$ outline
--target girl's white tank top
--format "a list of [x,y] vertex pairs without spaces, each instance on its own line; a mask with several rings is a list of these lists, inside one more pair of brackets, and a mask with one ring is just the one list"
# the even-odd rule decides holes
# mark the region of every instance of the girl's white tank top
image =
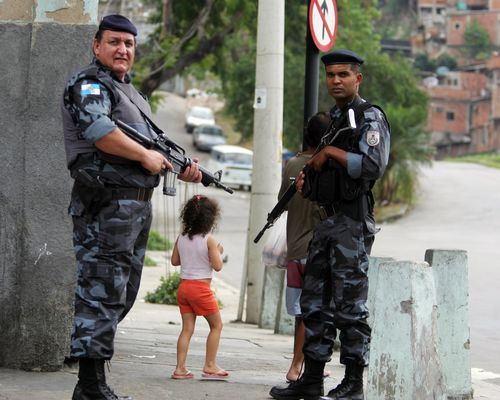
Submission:
[[177,246],[179,253],[181,265],[181,278],[190,280],[201,279],[211,279],[213,276],[213,270],[210,263],[208,255],[208,243],[207,245],[208,234],[206,235],[194,235],[191,240],[188,235],[179,235],[177,242]]

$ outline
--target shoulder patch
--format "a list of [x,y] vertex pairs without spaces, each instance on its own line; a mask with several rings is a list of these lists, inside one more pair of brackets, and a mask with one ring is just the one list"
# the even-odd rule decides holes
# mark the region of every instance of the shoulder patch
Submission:
[[83,84],[81,87],[81,94],[82,96],[95,95],[100,95],[100,88],[99,84],[93,83],[91,84]]
[[366,133],[366,141],[369,146],[375,146],[379,144],[380,138],[380,133],[377,131],[371,130]]

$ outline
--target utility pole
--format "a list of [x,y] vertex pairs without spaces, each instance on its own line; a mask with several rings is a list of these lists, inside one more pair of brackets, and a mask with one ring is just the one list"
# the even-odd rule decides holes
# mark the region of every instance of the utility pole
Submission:
[[253,161],[252,186],[249,221],[245,261],[247,302],[246,303],[246,323],[257,323],[260,315],[264,273],[264,267],[261,260],[261,256],[266,237],[257,244],[252,242],[266,221],[268,213],[276,203],[281,180],[282,144],[283,109],[284,65],[284,0],[258,0],[258,20],[255,101],[253,145],[254,150]]

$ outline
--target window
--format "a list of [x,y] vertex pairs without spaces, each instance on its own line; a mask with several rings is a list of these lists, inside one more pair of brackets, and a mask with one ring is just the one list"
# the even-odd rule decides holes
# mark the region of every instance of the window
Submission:
[[455,29],[458,30],[462,27],[461,26],[460,23],[455,23]]
[[454,120],[454,112],[447,112],[446,115],[447,120],[450,121]]
[[445,110],[442,109],[444,108],[440,106],[436,106],[436,112],[441,113]]

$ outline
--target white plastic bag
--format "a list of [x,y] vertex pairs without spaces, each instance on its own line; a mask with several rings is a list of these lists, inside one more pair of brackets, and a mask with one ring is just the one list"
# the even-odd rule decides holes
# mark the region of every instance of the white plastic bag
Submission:
[[287,214],[285,210],[282,214],[269,230],[268,237],[264,246],[262,256],[262,261],[265,266],[274,266],[280,268],[286,268],[287,262],[287,247],[286,236]]

